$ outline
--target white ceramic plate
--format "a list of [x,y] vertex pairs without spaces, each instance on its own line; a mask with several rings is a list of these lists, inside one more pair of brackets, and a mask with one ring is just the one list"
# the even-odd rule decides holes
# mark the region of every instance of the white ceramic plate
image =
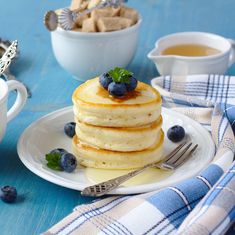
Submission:
[[[51,170],[46,166],[45,154],[56,148],[64,148],[69,151],[71,151],[71,139],[64,134],[63,130],[64,124],[73,120],[73,114],[72,107],[68,107],[51,113],[34,122],[24,131],[19,140],[17,148],[19,156],[21,160],[27,168],[39,176],[53,183],[69,188],[77,190],[81,190],[92,184],[86,177],[84,168],[78,168],[74,173],[59,172]],[[111,192],[110,194],[132,194],[152,191],[167,186],[174,184],[190,177],[194,176],[209,164],[213,157],[215,148],[210,135],[200,124],[189,118],[183,115],[168,109],[162,109],[163,121],[163,129],[166,134],[166,130],[173,125],[177,124],[182,125],[185,129],[189,139],[194,143],[198,143],[199,147],[193,156],[186,163],[176,170],[169,176],[159,181],[158,180],[134,186],[122,186]],[[164,147],[164,153],[168,152],[177,146],[171,142],[165,136]]]

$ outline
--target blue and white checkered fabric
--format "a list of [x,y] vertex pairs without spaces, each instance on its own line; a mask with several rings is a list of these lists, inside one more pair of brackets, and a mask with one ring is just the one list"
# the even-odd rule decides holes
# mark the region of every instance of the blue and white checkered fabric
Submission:
[[163,105],[181,112],[197,120],[206,126],[210,126],[212,135],[217,147],[217,151],[213,162],[203,171],[198,176],[184,181],[176,185],[154,192],[132,196],[126,196],[110,197],[90,204],[79,206],[72,213],[43,234],[56,234],[60,235],[75,234],[106,234],[110,235],[167,234],[186,234],[190,235],[219,234],[223,234],[235,219],[235,164],[233,163],[235,141],[232,126],[235,131],[235,110],[234,106],[235,102],[235,78],[233,77],[214,75],[195,75],[184,77],[160,77],[152,80],[152,86],[158,89],[162,95],[163,101]]

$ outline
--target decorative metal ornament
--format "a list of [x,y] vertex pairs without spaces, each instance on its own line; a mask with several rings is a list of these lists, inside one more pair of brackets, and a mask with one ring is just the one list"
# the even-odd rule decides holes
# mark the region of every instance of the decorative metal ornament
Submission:
[[17,48],[18,44],[17,40],[13,41],[12,43],[6,50],[3,54],[1,58],[0,59],[0,75],[2,75],[6,69],[7,69],[11,62],[14,57],[16,56],[17,52]]
[[53,11],[52,10],[47,12],[46,11],[44,18],[44,24],[49,31],[52,31],[56,30],[56,29],[58,25],[58,18],[57,14]]

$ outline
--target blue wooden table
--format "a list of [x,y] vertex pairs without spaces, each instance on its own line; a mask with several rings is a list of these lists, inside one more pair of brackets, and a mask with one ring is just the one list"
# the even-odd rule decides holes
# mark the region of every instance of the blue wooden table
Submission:
[[[88,198],[81,197],[79,192],[61,187],[48,182],[31,173],[19,160],[16,149],[17,141],[22,132],[29,124],[48,113],[71,104],[71,95],[74,89],[80,84],[59,66],[53,55],[50,42],[50,35],[43,25],[43,15],[47,10],[60,8],[69,5],[69,0],[52,1],[46,0],[37,1],[27,0],[20,1],[12,0],[0,0],[0,37],[12,40],[16,39],[19,41],[20,55],[11,68],[12,72],[31,89],[32,95],[21,114],[8,125],[6,135],[0,145],[0,185],[14,185],[17,189],[20,196],[16,204],[6,204],[0,201],[0,235],[25,235],[40,234],[72,211],[76,205],[92,201]],[[135,57],[128,68],[134,72],[139,79],[148,83],[152,77],[156,76],[157,72],[153,63],[145,56],[153,47],[157,38],[170,33],[182,31],[205,31],[219,34],[229,38],[235,38],[235,0],[130,0],[128,5],[138,9],[143,18],[140,40]],[[228,74],[235,74],[235,65],[229,69]],[[10,101],[14,100],[14,93]]]

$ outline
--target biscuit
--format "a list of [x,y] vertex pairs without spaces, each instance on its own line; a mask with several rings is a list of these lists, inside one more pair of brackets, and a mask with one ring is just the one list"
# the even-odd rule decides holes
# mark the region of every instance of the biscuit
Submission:
[[97,21],[97,27],[100,32],[107,32],[120,30],[131,26],[132,24],[132,20],[122,17],[99,17]]
[[135,9],[126,7],[124,6],[122,6],[120,10],[120,16],[126,18],[130,19],[132,22],[132,24],[134,24],[138,21],[139,15],[137,11]]
[[82,32],[94,32],[98,31],[96,29],[96,24],[94,19],[92,18],[86,18],[88,19],[84,19],[82,23]]

